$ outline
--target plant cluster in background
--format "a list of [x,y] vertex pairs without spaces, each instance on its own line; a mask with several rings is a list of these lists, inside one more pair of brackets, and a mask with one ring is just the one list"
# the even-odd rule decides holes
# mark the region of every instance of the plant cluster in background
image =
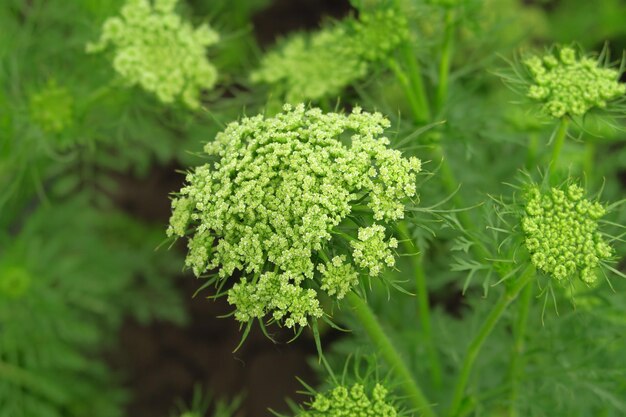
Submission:
[[[271,344],[278,327],[318,350],[312,366],[323,382],[306,389],[274,415],[301,417],[621,416],[626,414],[626,310],[624,261],[626,212],[626,147],[624,62],[626,7],[617,0],[541,2],[504,0],[352,0],[344,17],[323,17],[317,27],[280,34],[272,44],[259,45],[258,21],[265,14],[278,19],[274,1],[82,0],[76,2],[7,0],[0,7],[0,26],[8,34],[0,43],[0,417],[122,416],[133,393],[124,388],[124,375],[110,369],[107,359],[125,320],[185,322],[184,297],[174,285],[183,268],[201,280],[198,293],[225,299],[241,329],[241,347],[256,322]],[[187,173],[172,192],[169,225],[164,232],[167,215],[139,216],[122,203],[125,181],[155,178],[176,168]],[[173,414],[182,417],[243,417],[245,401],[213,401],[203,393],[198,387],[189,406],[182,402]],[[146,193],[146,206],[168,206],[165,196]],[[187,245],[164,248],[178,239]]]

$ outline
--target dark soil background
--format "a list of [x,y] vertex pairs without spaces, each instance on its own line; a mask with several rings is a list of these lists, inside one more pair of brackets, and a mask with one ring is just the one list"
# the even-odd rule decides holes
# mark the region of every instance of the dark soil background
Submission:
[[[232,398],[239,394],[245,394],[240,415],[251,417],[271,415],[268,410],[287,411],[286,397],[297,397],[296,391],[302,388],[296,376],[314,384],[317,379],[306,363],[316,352],[312,339],[305,334],[292,343],[286,343],[294,334],[273,327],[276,344],[266,338],[258,328],[252,331],[242,348],[233,353],[241,338],[239,324],[231,318],[217,318],[232,310],[224,298],[216,301],[205,298],[207,294],[192,297],[200,284],[191,275],[178,277],[178,285],[190,318],[189,325],[181,327],[165,323],[156,323],[146,327],[132,321],[125,323],[119,335],[119,345],[110,355],[111,364],[119,371],[133,395],[126,414],[135,417],[159,417],[170,416],[179,400],[189,405],[196,385],[218,397]],[[271,44],[277,37],[294,30],[313,28],[326,16],[340,17],[350,11],[348,2],[336,0],[279,0],[253,18],[255,34],[261,45]],[[128,177],[119,178],[121,186],[117,201],[121,208],[144,221],[166,225],[170,214],[169,193],[181,188],[183,176],[175,172],[182,168],[175,166],[155,167],[146,179],[138,180]]]

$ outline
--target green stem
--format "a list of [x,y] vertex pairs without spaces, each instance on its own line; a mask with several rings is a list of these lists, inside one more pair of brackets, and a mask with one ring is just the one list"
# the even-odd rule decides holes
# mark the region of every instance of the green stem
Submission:
[[414,408],[426,417],[437,417],[431,405],[427,399],[402,358],[383,329],[375,315],[364,300],[356,294],[352,292],[346,296],[346,299],[351,306],[357,319],[358,319],[363,328],[391,369],[400,378],[400,386],[403,391]]
[[509,304],[516,299],[522,289],[535,278],[535,268],[530,264],[522,273],[515,283],[504,292],[483,323],[478,333],[471,342],[465,357],[455,385],[453,396],[448,415],[450,417],[454,417],[458,416],[464,398],[465,390],[475,362],[486,339],[491,333],[502,316]]
[[584,159],[583,164],[583,171],[588,181],[594,178],[594,166],[596,150],[596,145],[592,140],[588,139],[585,143]]
[[412,86],[411,92],[415,97],[419,105],[422,122],[427,122],[431,120],[431,113],[423,81],[422,73],[418,62],[409,43],[405,43],[401,48],[401,52],[408,69],[408,74],[411,86]]
[[567,116],[561,118],[558,128],[554,138],[554,143],[550,161],[550,165],[549,172],[551,178],[556,171],[556,167],[567,135],[567,131],[569,126],[570,120]]
[[[442,379],[442,374],[439,356],[432,334],[431,323],[430,305],[423,260],[423,254],[421,251],[415,255],[411,257],[414,271],[418,305],[418,312],[423,339],[427,352],[433,384],[437,389],[441,387]],[[406,252],[420,251],[417,244],[412,240],[405,222],[399,222],[398,227],[399,233],[404,243]]]
[[519,307],[516,324],[514,330],[514,345],[511,358],[510,367],[510,383],[511,387],[510,400],[510,417],[517,417],[518,415],[516,406],[518,397],[519,384],[524,368],[524,341],[526,334],[527,324],[534,287],[531,282],[523,290],[520,296]]
[[444,38],[442,46],[439,67],[439,76],[435,99],[436,111],[440,111],[447,99],[449,82],[450,67],[453,45],[455,26],[454,10],[450,8],[445,11],[445,27]]
[[526,164],[526,169],[530,171],[533,170],[537,160],[537,153],[539,141],[538,135],[535,133],[530,133],[529,137],[527,153]]
[[389,59],[387,63],[389,68],[391,69],[399,83],[400,83],[404,90],[408,101],[416,124],[420,124],[426,121],[424,118],[423,110],[418,98],[415,95],[409,78],[399,65],[394,59]]

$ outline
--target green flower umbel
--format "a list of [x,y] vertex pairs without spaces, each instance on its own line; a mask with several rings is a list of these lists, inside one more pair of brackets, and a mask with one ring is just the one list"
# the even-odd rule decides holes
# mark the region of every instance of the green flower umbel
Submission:
[[576,185],[569,185],[565,190],[553,188],[548,192],[542,194],[537,186],[530,189],[526,205],[526,214],[522,221],[522,228],[525,234],[525,244],[531,255],[532,262],[536,267],[559,281],[577,276],[590,285],[597,280],[597,270],[601,263],[611,257],[612,249],[604,240],[602,235],[598,230],[598,221],[605,213],[604,207],[599,202],[592,202],[583,198],[584,192],[582,188]]
[[53,133],[59,133],[71,126],[73,122],[73,115],[74,99],[70,92],[65,88],[58,86],[54,80],[49,80],[46,86],[41,90],[30,96],[29,105],[30,115],[32,119],[43,131]]
[[164,103],[171,103],[178,99],[194,110],[199,106],[198,95],[202,89],[210,89],[215,85],[217,78],[217,70],[206,60],[206,47],[218,42],[218,35],[206,24],[194,29],[190,24],[183,21],[173,10],[178,0],[154,0],[154,6],[147,0],[128,0],[119,17],[112,17],[105,21],[100,39],[97,43],[88,45],[88,52],[99,52],[110,46],[115,50],[113,62],[114,69],[129,85],[138,85],[147,91],[153,93]]
[[372,63],[384,60],[400,44],[408,38],[408,31],[406,19],[393,9],[385,9],[362,14],[358,20],[349,18],[311,34],[297,34],[286,40],[278,50],[267,53],[264,58],[259,69],[251,74],[252,81],[272,85],[291,103],[306,100],[316,100],[337,95],[345,88],[362,78],[367,74]]
[[601,67],[596,60],[586,57],[577,57],[576,51],[569,47],[563,47],[555,54],[549,54],[541,58],[534,56],[524,61],[532,77],[532,83],[529,88],[527,94],[530,98],[543,103],[543,110],[549,117],[560,118],[566,115],[573,116],[581,116],[594,107],[605,108],[608,102],[623,96],[626,91],[626,85],[619,83],[619,72],[613,69]]
[[323,316],[319,301],[319,291],[339,300],[356,285],[361,272],[378,275],[382,269],[395,263],[393,249],[398,245],[388,228],[393,221],[403,218],[406,200],[416,195],[416,175],[422,167],[417,158],[405,158],[397,151],[388,148],[389,140],[381,134],[390,122],[378,113],[366,113],[357,108],[351,114],[323,113],[320,109],[286,105],[283,112],[274,117],[254,116],[231,124],[204,148],[207,153],[217,158],[216,162],[199,167],[187,176],[187,184],[173,202],[173,214],[170,220],[169,235],[190,236],[186,263],[197,276],[216,269],[219,279],[227,279],[237,270],[244,276],[228,291],[229,302],[236,306],[235,318],[243,322],[270,314],[273,320],[282,322],[288,327],[307,325],[308,318]]
[[307,409],[300,412],[296,417],[395,417],[400,415],[397,409],[388,398],[388,392],[386,388],[380,384],[376,384],[369,396],[363,385],[357,383],[349,387],[339,386],[325,394],[317,393],[312,402],[308,405]]

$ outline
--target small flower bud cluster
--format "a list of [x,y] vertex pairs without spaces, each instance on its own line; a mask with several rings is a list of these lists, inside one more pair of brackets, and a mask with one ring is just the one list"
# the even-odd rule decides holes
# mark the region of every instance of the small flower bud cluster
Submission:
[[605,108],[608,102],[626,94],[626,85],[619,83],[619,72],[613,69],[600,67],[596,60],[586,57],[578,58],[575,49],[568,47],[564,47],[555,55],[550,53],[542,58],[535,56],[528,59],[524,62],[532,77],[533,83],[528,90],[528,97],[543,103],[543,111],[548,115],[555,118],[560,118],[566,115],[575,116],[581,116],[594,107]]
[[329,263],[325,264],[321,263],[316,266],[321,275],[321,289],[331,296],[335,296],[339,300],[343,299],[348,292],[358,283],[358,273],[350,263],[346,263],[346,255],[340,255],[334,257]]
[[31,275],[23,267],[17,266],[0,266],[0,300],[2,296],[10,298],[18,298],[28,291],[31,283]]
[[395,406],[387,399],[388,393],[387,389],[380,384],[376,384],[371,393],[371,397],[368,395],[363,385],[357,383],[349,387],[339,386],[333,389],[327,394],[318,393],[307,409],[300,412],[296,417],[395,417],[400,415]]
[[31,94],[29,105],[30,115],[34,123],[38,125],[43,131],[51,133],[59,133],[68,128],[73,122],[73,116],[74,99],[70,92],[65,88],[58,86],[54,80],[50,80],[45,88],[32,95]]
[[526,215],[522,220],[522,228],[525,234],[525,245],[531,255],[532,263],[538,268],[559,281],[578,275],[585,283],[592,284],[597,280],[596,271],[602,261],[606,260],[612,256],[612,249],[604,240],[598,230],[598,221],[605,213],[604,207],[599,202],[592,202],[584,198],[584,190],[576,185],[570,185],[564,190],[553,188],[543,195],[537,187],[530,189],[526,206]]
[[[388,149],[389,140],[381,134],[390,122],[378,113],[366,113],[357,108],[350,114],[323,113],[320,109],[286,105],[283,112],[274,117],[254,116],[231,124],[204,148],[207,153],[217,158],[216,162],[199,167],[187,176],[187,184],[174,201],[168,234],[183,237],[192,231],[186,263],[198,275],[216,269],[220,279],[228,279],[236,270],[244,272],[244,277],[228,293],[229,302],[236,306],[235,319],[244,321],[269,315],[288,326],[305,325],[308,317],[320,317],[322,312],[318,299],[318,290],[339,300],[357,284],[360,270],[377,276],[386,265],[393,266],[396,242],[383,225],[403,217],[405,200],[416,195],[416,175],[422,168],[417,158],[404,158],[399,151]],[[378,223],[355,230],[348,228],[336,229],[352,212],[357,200],[361,211],[365,210]]]
[[206,60],[206,47],[216,43],[220,37],[206,24],[194,29],[190,24],[183,21],[174,11],[177,0],[154,0],[154,6],[147,0],[128,0],[119,17],[112,17],[105,21],[99,42],[87,46],[88,52],[99,52],[111,46],[115,49],[113,64],[115,70],[129,85],[138,85],[147,91],[155,94],[161,102],[169,104],[179,99],[190,108],[194,109],[199,107],[198,95],[202,89],[210,89],[215,85],[217,78],[216,68]]
[[358,20],[350,18],[312,34],[299,34],[291,37],[277,50],[266,54],[259,69],[251,74],[252,82],[266,83],[276,87],[284,94],[287,101],[293,103],[306,100],[315,100],[339,94],[344,88],[365,76],[369,70],[370,64],[384,59],[400,44],[409,37],[406,19],[393,9],[384,9],[362,14]]
[[370,227],[364,228],[360,228],[358,232],[358,241],[352,241],[351,244],[353,248],[353,257],[356,264],[363,269],[368,269],[371,276],[378,276],[386,265],[390,267],[395,266],[395,257],[392,250],[398,247],[398,242],[394,237],[385,242],[385,229],[382,225],[375,224]]

